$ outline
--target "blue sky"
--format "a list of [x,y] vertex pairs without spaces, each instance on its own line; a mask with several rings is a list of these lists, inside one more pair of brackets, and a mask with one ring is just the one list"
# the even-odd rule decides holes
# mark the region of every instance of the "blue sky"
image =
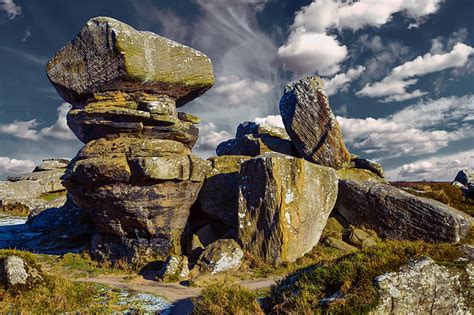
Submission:
[[200,50],[212,58],[217,78],[216,85],[202,97],[186,105],[183,110],[199,115],[202,119],[200,137],[194,151],[205,156],[212,155],[216,144],[233,136],[239,122],[258,119],[279,125],[278,103],[285,85],[290,81],[304,76],[316,74],[324,78],[332,107],[342,127],[346,143],[352,152],[381,162],[391,179],[412,180],[451,180],[460,168],[474,166],[474,0],[366,0],[356,1],[320,0],[273,1],[241,0],[113,0],[102,1],[92,0],[0,0],[0,176],[28,171],[43,158],[58,157],[73,157],[82,145],[67,128],[65,117],[68,109],[47,79],[44,66],[54,53],[74,37],[89,18],[101,15],[110,16],[125,22],[140,30],[149,30]]

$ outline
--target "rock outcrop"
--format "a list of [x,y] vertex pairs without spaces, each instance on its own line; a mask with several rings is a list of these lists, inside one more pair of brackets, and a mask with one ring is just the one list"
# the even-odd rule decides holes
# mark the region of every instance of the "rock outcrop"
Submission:
[[177,112],[175,108],[200,95],[213,85],[214,79],[211,62],[205,55],[195,50],[149,32],[140,32],[125,24],[110,18],[100,17],[89,20],[76,38],[57,53],[47,65],[48,77],[65,100],[74,104],[68,115],[68,125],[85,145],[71,163],[63,181],[75,204],[89,213],[96,228],[91,244],[91,252],[95,258],[114,261],[123,260],[134,263],[140,263],[150,259],[165,258],[171,254],[181,255],[180,238],[188,219],[190,208],[195,201],[204,179],[211,168],[210,163],[191,154],[191,149],[197,140],[198,130],[194,125],[200,120],[192,115]]
[[323,89],[323,83],[318,77],[309,77],[290,84],[286,87],[285,92],[280,102],[280,110],[284,125],[292,142],[302,157],[311,162],[338,169],[349,164],[350,160],[350,154],[345,146],[343,137],[338,123],[329,105],[328,98]]
[[369,314],[409,314],[413,313],[422,314],[470,314],[468,304],[462,293],[465,289],[461,286],[460,274],[452,273],[445,267],[437,265],[433,260],[427,257],[424,257],[411,261],[408,265],[401,267],[398,272],[390,272],[380,276],[375,279],[375,283],[379,290],[380,297],[378,304]]
[[8,177],[8,181],[0,181],[0,206],[4,212],[23,212],[27,215],[31,212],[38,212],[48,208],[62,206],[66,200],[66,191],[61,182],[61,178],[64,174],[69,161],[64,159],[46,159],[41,165],[37,166],[33,172],[25,174]]
[[221,143],[216,149],[217,156],[230,155],[241,155],[254,157],[267,152],[276,152],[293,156],[299,156],[286,131],[282,128],[265,124],[260,124],[253,122],[244,122],[238,126],[235,139],[231,139]]
[[466,195],[474,198],[474,171],[470,169],[464,169],[459,171],[454,180],[452,184],[458,186],[463,190]]
[[351,224],[368,227],[376,231],[384,237],[392,239],[424,240],[432,242],[459,242],[469,231],[473,222],[472,217],[458,210],[434,200],[415,196],[387,184],[365,181],[339,180],[339,194],[336,206],[337,212]]
[[269,263],[276,264],[287,261],[293,261],[307,253],[317,244],[337,197],[337,176],[334,169],[313,164],[301,159],[275,153],[267,153],[244,162],[241,167],[239,187],[240,191],[238,216],[239,220],[238,240],[243,249]]

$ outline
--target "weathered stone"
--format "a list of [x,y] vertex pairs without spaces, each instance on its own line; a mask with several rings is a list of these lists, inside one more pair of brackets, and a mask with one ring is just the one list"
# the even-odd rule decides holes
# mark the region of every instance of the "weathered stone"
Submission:
[[366,181],[362,182],[347,180],[339,180],[339,194],[336,206],[337,211],[351,224],[358,226],[364,226],[374,230],[384,237],[392,239],[406,239],[415,240],[420,239],[433,242],[457,242],[467,234],[473,221],[472,217],[458,210],[434,200],[415,196],[389,185],[380,183]]
[[473,183],[474,181],[474,171],[470,169],[464,169],[459,171],[454,180],[466,186],[470,183]]
[[338,170],[337,171],[337,175],[340,180],[346,180],[365,181],[378,182],[382,183],[386,183],[386,181],[381,177],[368,170],[364,169],[350,168],[342,168]]
[[158,273],[158,278],[165,282],[170,282],[175,281],[184,280],[189,278],[189,271],[188,260],[186,256],[177,256],[171,255],[167,257],[167,258],[163,266]]
[[138,104],[137,109],[142,110],[148,112],[152,114],[165,115],[170,115],[174,117],[179,117],[176,109],[176,105],[175,100],[165,95],[160,95],[150,99],[142,99],[138,100]]
[[197,116],[192,114],[182,112],[178,112],[178,117],[180,120],[194,124],[196,124],[200,123],[201,119]]
[[59,169],[66,169],[70,161],[66,159],[44,159],[42,163],[38,166],[35,168],[33,172],[49,171]]
[[212,275],[219,273],[237,270],[240,267],[244,253],[237,243],[233,240],[227,239],[220,239],[207,246],[200,256],[198,261],[199,271],[202,273],[209,273]]
[[338,221],[337,219],[333,217],[329,217],[324,228],[323,232],[321,237],[331,237],[339,239],[342,239],[344,228]]
[[400,268],[399,272],[390,272],[380,276],[375,279],[375,283],[379,290],[379,303],[370,313],[373,314],[470,314],[467,302],[462,293],[465,289],[461,286],[459,274],[454,274],[446,268],[442,266],[438,266],[432,259],[425,257],[412,261],[407,265]]
[[143,137],[159,139],[172,140],[183,143],[185,145],[189,148],[192,148],[195,144],[198,138],[199,131],[197,127],[190,123],[186,122],[179,122],[173,125],[165,126],[144,126],[142,132]]
[[348,242],[353,245],[356,246],[363,248],[369,247],[377,245],[376,241],[374,239],[370,234],[363,230],[358,228],[351,227],[351,228],[348,235]]
[[75,203],[89,212],[96,228],[96,232],[91,247],[92,254],[99,259],[106,259],[113,260],[126,259],[131,262],[136,262],[151,256],[164,257],[174,253],[180,255],[180,237],[188,219],[190,207],[195,201],[202,183],[189,181],[164,181],[147,185],[134,185],[127,183],[113,183],[101,185],[79,185],[71,179],[64,182]]
[[351,159],[351,163],[355,168],[368,170],[374,174],[375,174],[382,178],[384,177],[384,171],[381,165],[378,163],[367,159],[361,158],[357,156],[352,156]]
[[253,122],[247,122],[240,123],[238,127],[236,134],[236,138],[240,138],[246,135],[252,135],[258,137],[264,135],[279,138],[285,140],[290,140],[290,139],[285,129],[279,127],[266,124],[261,124]]
[[238,239],[244,250],[270,263],[278,263],[286,261],[293,261],[310,251],[318,242],[337,197],[337,178],[335,170],[307,162],[305,160],[274,153],[268,153],[252,159],[242,164],[240,175],[239,218],[239,232]]
[[357,248],[347,243],[340,239],[332,237],[328,237],[324,239],[324,243],[325,245],[346,253],[349,253],[354,252],[358,250]]
[[218,220],[231,227],[237,228],[238,224],[238,219],[237,214],[238,210],[239,188],[238,184],[239,178],[240,165],[251,157],[244,156],[232,156],[227,156],[215,157],[210,159],[213,168],[207,177],[199,194],[197,203],[201,211],[210,217]]
[[3,261],[3,263],[0,275],[0,279],[3,285],[4,285],[8,288],[14,287],[18,287],[26,285],[29,276],[26,267],[26,263],[19,257],[14,255],[6,257]]
[[242,137],[228,140],[219,144],[216,149],[217,156],[228,155],[242,155],[255,157],[267,152],[276,152],[297,157],[298,155],[291,141],[270,136],[263,135],[258,137],[249,134]]
[[154,94],[162,94],[167,95],[176,100],[178,105],[182,105],[203,93],[213,85],[214,77],[211,62],[205,55],[193,49],[157,35],[150,32],[141,32],[123,23],[109,17],[97,17],[88,21],[75,39],[60,50],[47,64],[47,73],[50,80],[62,97],[71,104],[82,104],[94,93],[108,91],[122,91],[126,92],[145,91]]
[[190,162],[188,156],[176,155],[177,156],[153,157],[142,157],[131,159],[130,162],[134,175],[138,181],[143,180],[171,180],[175,179],[180,180],[188,180],[190,177]]
[[343,137],[338,123],[329,105],[329,101],[323,89],[322,81],[316,77],[309,77],[290,84],[286,87],[285,92],[280,102],[280,110],[285,128],[292,142],[302,157],[311,162],[338,169],[343,167],[349,163],[350,159],[350,155],[344,143]]
[[64,186],[61,183],[60,177],[64,174],[65,170],[63,169],[57,169],[55,170],[36,172],[15,176],[8,177],[8,181],[12,182],[27,181],[31,181],[39,183],[41,189],[41,193],[46,193],[48,192],[64,190]]
[[77,158],[81,159],[99,156],[105,157],[111,154],[125,154],[126,158],[143,157],[157,157],[173,155],[191,155],[191,150],[181,143],[176,141],[157,139],[145,139],[133,137],[118,137],[116,138],[104,138],[92,141],[88,143],[81,149],[77,155]]
[[62,178],[66,180],[72,176],[76,182],[87,185],[94,185],[95,183],[108,182],[123,182],[125,183],[129,181],[131,174],[130,167],[124,154],[119,154],[102,157],[92,157],[87,159],[75,161],[72,167],[72,171]]

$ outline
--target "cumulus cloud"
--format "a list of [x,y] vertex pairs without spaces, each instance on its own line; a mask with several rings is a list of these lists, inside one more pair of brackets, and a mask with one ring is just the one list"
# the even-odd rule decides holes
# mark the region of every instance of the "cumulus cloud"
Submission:
[[337,117],[342,129],[346,143],[353,149],[359,150],[366,154],[372,154],[381,158],[404,156],[414,156],[429,153],[434,153],[447,146],[450,142],[470,138],[474,129],[473,125],[464,121],[465,117],[469,117],[474,114],[474,94],[461,97],[448,97],[419,103],[405,108],[385,118],[353,118]]
[[215,150],[218,144],[224,141],[231,139],[232,135],[228,132],[224,130],[217,131],[217,126],[212,122],[205,124],[199,128],[200,132],[199,138],[196,145],[196,149],[199,151],[208,151]]
[[359,66],[356,68],[352,68],[348,70],[348,71],[344,73],[340,73],[336,75],[330,79],[324,79],[325,90],[328,96],[336,94],[339,91],[346,92],[349,86],[349,83],[359,78],[365,70],[365,66]]
[[[410,0],[390,1],[377,1],[369,0],[351,1],[329,0],[316,0],[296,13],[288,40],[278,51],[278,56],[286,68],[298,76],[316,72],[322,75],[331,75],[339,71],[339,64],[347,57],[347,47],[339,43],[336,37],[327,34],[333,29],[347,29],[355,31],[367,26],[379,27],[390,21],[393,14],[401,12],[410,18],[419,21],[423,17],[436,12],[442,0],[428,0],[414,1]],[[304,57],[307,61],[302,61]]]
[[30,172],[34,169],[35,165],[34,161],[28,160],[24,160],[14,159],[7,157],[0,157],[0,174],[6,175],[22,173]]
[[453,181],[459,170],[465,168],[474,168],[474,150],[473,149],[430,158],[417,160],[411,163],[404,164],[386,172],[387,178],[391,180],[409,180],[418,181],[422,180],[445,181]]
[[241,105],[244,104],[245,106],[245,101],[250,101],[257,96],[264,94],[271,90],[272,87],[269,84],[259,80],[242,79],[236,76],[223,76],[220,77],[217,85],[213,90],[214,93],[224,96],[229,103]]
[[[356,93],[358,96],[377,97],[387,96],[383,101],[401,101],[419,97],[428,94],[419,90],[408,92],[407,88],[416,83],[417,79],[412,78],[417,77],[451,68],[461,67],[465,65],[468,60],[470,55],[474,53],[474,48],[462,43],[457,43],[450,52],[437,54],[427,53],[392,69],[391,73],[381,81],[370,84],[366,84],[361,90]],[[438,50],[438,44],[434,44],[434,51]]]
[[14,20],[17,16],[21,15],[22,11],[21,7],[15,4],[13,0],[0,0],[0,11],[4,11],[7,15],[10,20]]
[[1,133],[13,136],[17,138],[37,141],[46,137],[51,138],[65,140],[71,140],[76,138],[67,125],[66,118],[67,113],[70,108],[70,104],[64,103],[57,108],[58,116],[57,121],[52,125],[38,130],[39,124],[36,119],[34,119],[27,121],[18,121],[16,120],[8,124],[0,125],[0,133]]
[[258,117],[254,119],[254,122],[258,124],[265,124],[282,128],[285,128],[283,122],[281,115],[269,115],[265,117]]

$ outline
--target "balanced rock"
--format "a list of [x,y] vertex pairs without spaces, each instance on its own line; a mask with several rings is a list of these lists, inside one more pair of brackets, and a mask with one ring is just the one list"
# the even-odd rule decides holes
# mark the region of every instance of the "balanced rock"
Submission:
[[379,163],[372,161],[368,159],[362,158],[356,155],[352,154],[351,153],[351,157],[350,164],[351,166],[357,169],[364,169],[369,171],[377,175],[382,178],[384,177],[384,171],[382,167]]
[[344,140],[338,123],[330,107],[328,99],[323,89],[323,83],[318,77],[309,77],[295,82],[288,85],[280,102],[280,110],[285,128],[288,134],[300,155],[305,159],[311,162],[338,169],[346,165],[350,162],[350,155],[344,143]]
[[114,91],[132,92],[143,91],[153,95],[167,95],[180,104],[183,104],[202,94],[214,84],[214,76],[212,66],[208,57],[196,50],[150,32],[139,31],[124,23],[108,17],[96,17],[88,21],[74,40],[61,49],[47,64],[47,73],[50,80],[61,96],[68,102],[72,104],[83,104],[95,93]]
[[273,126],[266,124],[260,124],[253,122],[244,122],[238,126],[235,139],[228,140],[218,145],[216,152],[218,156],[229,155],[242,155],[254,157],[267,152],[278,152],[284,154],[295,156],[299,156],[288,135],[284,129],[279,127]]
[[317,244],[331,212],[336,201],[338,188],[336,171],[330,168],[317,165],[298,158],[276,153],[266,153],[242,164],[240,173],[239,221],[238,239],[244,250],[257,257],[261,257],[264,261],[275,264],[287,261],[294,261],[308,252]]
[[468,303],[462,293],[470,289],[462,287],[460,273],[453,273],[445,267],[437,265],[433,260],[427,257],[423,257],[412,261],[407,265],[403,266],[396,272],[390,272],[380,276],[375,279],[375,284],[378,288],[379,294],[379,302],[369,314],[470,314]]
[[469,231],[473,222],[472,217],[458,210],[434,200],[415,196],[387,184],[365,181],[339,180],[339,194],[336,206],[338,213],[351,224],[358,226],[364,226],[374,230],[384,237],[392,239],[403,239],[416,240],[420,239],[432,242],[459,242]]
[[210,163],[190,154],[198,136],[198,130],[194,125],[199,122],[199,117],[176,111],[177,107],[200,95],[212,86],[214,78],[211,62],[205,55],[195,50],[149,32],[140,32],[125,24],[110,18],[100,17],[89,20],[77,37],[57,53],[47,65],[48,77],[65,100],[74,105],[67,115],[68,124],[79,139],[86,143],[71,163],[62,180],[75,204],[89,213],[95,227],[90,247],[92,255],[96,258],[114,262],[121,260],[141,264],[151,259],[164,259],[170,255],[181,255],[181,235],[186,225],[190,212],[203,182],[211,168]]
[[70,162],[68,159],[56,159],[52,158],[54,159],[44,159],[42,163],[35,168],[33,172],[47,171],[59,169],[66,169],[67,167]]

